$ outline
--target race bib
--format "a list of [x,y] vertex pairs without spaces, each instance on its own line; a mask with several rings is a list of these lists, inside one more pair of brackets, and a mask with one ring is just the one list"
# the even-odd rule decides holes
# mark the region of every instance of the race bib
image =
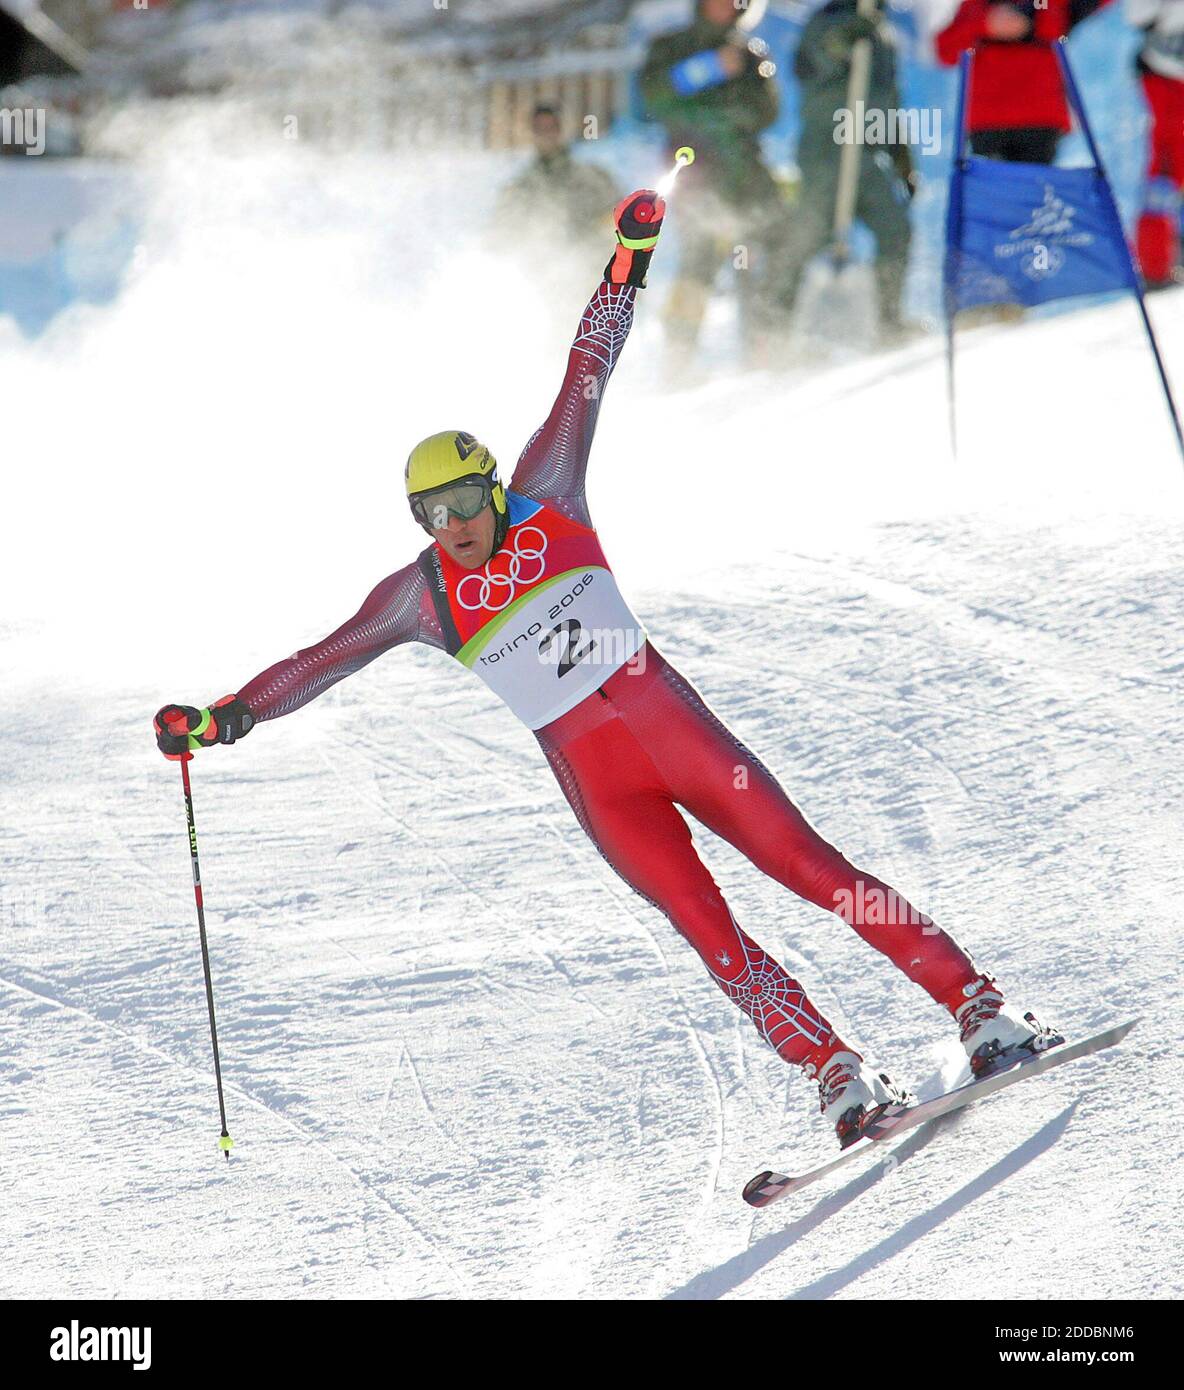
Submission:
[[624,600],[602,552],[595,532],[540,504],[510,493],[510,527],[502,547],[478,570],[465,570],[433,544],[421,559],[450,653],[475,672],[532,730],[543,727],[585,699],[635,655],[646,640],[646,632]]

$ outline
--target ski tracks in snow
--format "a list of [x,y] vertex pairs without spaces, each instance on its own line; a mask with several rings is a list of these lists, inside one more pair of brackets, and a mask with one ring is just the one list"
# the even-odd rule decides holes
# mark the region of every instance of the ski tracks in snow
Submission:
[[[228,1079],[224,1074],[223,1080],[229,1111],[233,1116],[236,1099],[264,1113],[307,1145],[314,1147],[332,1165],[345,1171],[362,1192],[364,1202],[374,1204],[405,1227],[431,1257],[443,1267],[453,1296],[466,1297],[470,1287],[432,1236],[397,1203],[388,1198],[371,1180],[338,1153],[332,1143],[306,1128],[249,1088]],[[63,1012],[73,1015],[110,1034],[137,1051],[179,1069],[202,1090],[212,1094],[212,1059],[207,1070],[177,1057],[170,1052],[99,1016],[89,1009],[59,996],[45,985],[19,979],[9,963],[4,963],[0,984]],[[215,1129],[217,1118],[211,1095],[208,1118],[193,1121]],[[122,1124],[113,1127],[113,1148],[120,1133],[134,1141],[134,1134]],[[375,1274],[379,1273],[382,1267],[372,1259]],[[232,1134],[237,1126],[233,1118],[230,1122]]]

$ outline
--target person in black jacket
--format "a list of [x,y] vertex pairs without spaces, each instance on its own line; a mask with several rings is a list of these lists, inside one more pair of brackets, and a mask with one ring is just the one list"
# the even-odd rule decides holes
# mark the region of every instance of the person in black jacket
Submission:
[[[886,143],[867,143],[861,154],[855,214],[875,235],[877,243],[875,270],[882,332],[889,340],[902,334],[901,301],[910,247],[909,203],[916,180],[908,144],[899,138],[899,124],[886,116],[899,110],[895,47],[891,31],[879,8],[873,18],[857,14],[856,0],[831,0],[806,23],[795,58],[795,74],[800,84],[802,126],[798,154],[801,188],[780,290],[787,303],[793,303],[806,263],[829,243],[833,230],[842,145],[841,113],[847,110],[847,90],[854,45],[862,38],[872,43],[871,73],[863,112],[882,112]],[[851,122],[859,138],[874,138],[874,130],[864,130],[857,110]]]

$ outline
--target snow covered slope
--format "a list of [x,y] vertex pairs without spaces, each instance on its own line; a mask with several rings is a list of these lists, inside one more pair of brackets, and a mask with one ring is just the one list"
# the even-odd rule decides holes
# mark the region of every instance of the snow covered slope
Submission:
[[[760,1215],[739,1200],[756,1168],[810,1166],[831,1149],[812,1088],[768,1051],[669,924],[623,886],[583,839],[527,732],[448,657],[422,649],[394,652],[308,708],[192,765],[234,1157],[222,1162],[177,769],[156,755],[148,720],[163,700],[215,698],[338,621],[421,543],[400,501],[401,458],[418,436],[449,425],[477,430],[508,460],[545,412],[562,364],[539,351],[539,310],[475,251],[425,280],[407,273],[368,180],[338,171],[334,204],[304,238],[272,236],[250,170],[227,162],[217,186],[227,209],[157,234],[142,274],[111,309],[79,308],[39,343],[1,342],[9,459],[23,459],[6,500],[0,756],[0,1234],[4,1296],[955,1297],[995,1294],[1178,1296],[1180,988],[1184,479],[1130,304],[964,338],[961,353],[964,452],[948,457],[941,364],[934,344],[789,381],[746,379],[725,369],[698,391],[653,391],[658,298],[647,299],[606,402],[589,493],[606,548],[655,641],[774,770],[823,833],[934,914],[1010,987],[1077,1035],[1141,1013],[1145,1021],[1119,1050],[1034,1081],[905,1143],[893,1170],[858,1173]],[[948,1019],[840,922],[791,897],[702,830],[695,836],[740,919],[881,1062],[931,1094],[958,1061]],[[1183,389],[1184,299],[1175,292],[1152,306]]]

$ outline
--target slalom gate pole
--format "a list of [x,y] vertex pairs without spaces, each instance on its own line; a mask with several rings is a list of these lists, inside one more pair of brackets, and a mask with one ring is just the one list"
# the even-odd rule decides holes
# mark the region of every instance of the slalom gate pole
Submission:
[[1184,458],[1184,433],[1159,347],[1146,307],[1141,276],[1134,264],[1110,184],[1067,56],[1066,40],[1063,36],[1052,45],[1058,63],[1068,99],[1086,140],[1118,243],[1125,249],[1130,273],[1130,287],[1134,293],[1168,407],[1181,457]]
[[946,241],[943,268],[943,299],[946,321],[947,399],[948,419],[952,456],[957,461],[957,437],[955,359],[956,276],[961,249],[962,223],[962,187],[965,164],[966,131],[965,126],[974,50],[966,49],[961,56],[959,68],[959,87],[956,122],[956,143],[949,181],[946,223]]
[[1183,460],[1184,458],[1184,434],[1156,337],[1148,315],[1141,285],[1135,291],[1137,303],[1152,352],[1171,418],[1177,443]]
[[221,1124],[220,1148],[229,1162],[233,1142],[228,1133],[216,1026],[215,1011],[204,910],[193,805],[188,765],[193,753],[185,752],[180,757],[198,923],[201,947]]

